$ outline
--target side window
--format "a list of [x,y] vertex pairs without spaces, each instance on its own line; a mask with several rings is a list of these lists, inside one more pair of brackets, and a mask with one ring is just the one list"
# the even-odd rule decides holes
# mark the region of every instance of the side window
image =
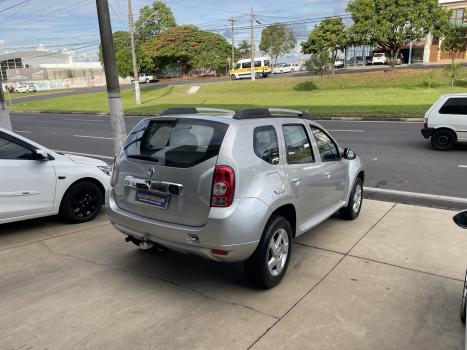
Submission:
[[255,61],[255,67],[261,67],[262,65],[261,61]]
[[255,153],[258,157],[267,162],[274,165],[279,163],[279,150],[277,134],[275,128],[272,126],[263,126],[261,127],[257,127],[254,129],[253,144]]
[[467,98],[449,98],[441,108],[439,112],[441,114],[446,114],[463,115],[467,115]]
[[269,60],[265,60],[264,62],[264,66],[269,67],[270,65],[270,61]]
[[240,69],[241,67],[241,63],[237,63],[235,67],[235,69]]
[[33,152],[26,148],[8,140],[0,137],[0,159],[6,159],[10,160],[19,159],[33,159]]
[[242,64],[242,68],[251,68],[251,62],[245,62]]
[[311,125],[312,132],[317,144],[320,155],[323,162],[327,162],[340,160],[340,156],[339,151],[336,145],[329,136],[319,129]]
[[314,161],[313,155],[310,142],[307,135],[304,125],[283,125],[283,132],[286,145],[287,159],[288,164],[296,164],[313,163]]

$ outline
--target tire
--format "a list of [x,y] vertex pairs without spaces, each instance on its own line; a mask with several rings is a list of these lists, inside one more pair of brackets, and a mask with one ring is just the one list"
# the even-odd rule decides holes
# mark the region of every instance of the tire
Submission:
[[230,77],[231,80],[236,80],[236,77],[233,73]]
[[89,181],[83,181],[74,184],[67,190],[62,200],[60,207],[60,214],[67,222],[75,224],[89,221],[95,218],[100,212],[103,202],[103,193],[100,187],[96,183]]
[[263,77],[262,74],[263,73],[255,73],[255,79],[261,79]]
[[[253,254],[245,263],[245,270],[247,277],[252,283],[261,288],[268,289],[275,287],[281,282],[287,271],[292,251],[292,230],[288,221],[283,216],[274,215],[269,220],[265,228],[261,239],[258,246]],[[268,261],[273,261],[274,258],[275,264],[270,267],[268,265]],[[279,250],[273,251],[273,246],[279,247]],[[273,257],[274,253],[278,256]]]
[[460,314],[461,321],[465,324],[466,322],[466,309],[467,299],[466,301],[467,295],[467,271],[465,277],[464,282],[464,286],[462,298]]
[[441,130],[435,131],[431,138],[431,144],[433,149],[440,151],[447,151],[452,149],[456,145],[457,139],[455,133],[452,131],[447,129],[443,129]]
[[361,178],[357,178],[351,193],[349,200],[348,205],[340,210],[339,213],[342,218],[348,220],[354,220],[359,216],[361,209],[363,201],[363,183]]
[[150,80],[148,79],[146,79],[145,83],[146,81],[146,84],[150,83]]

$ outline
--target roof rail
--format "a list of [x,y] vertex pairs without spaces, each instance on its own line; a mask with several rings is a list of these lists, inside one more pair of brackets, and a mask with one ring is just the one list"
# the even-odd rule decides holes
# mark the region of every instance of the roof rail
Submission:
[[311,119],[311,117],[308,113],[296,110],[287,109],[269,108],[246,108],[248,109],[243,109],[236,113],[233,117],[235,119],[253,119],[264,118],[279,117],[283,117],[304,118]]
[[161,116],[175,115],[192,114],[206,113],[211,114],[217,113],[218,114],[226,114],[234,116],[235,112],[231,110],[222,109],[210,108],[188,107],[178,107],[176,108],[169,108],[161,112],[160,115]]

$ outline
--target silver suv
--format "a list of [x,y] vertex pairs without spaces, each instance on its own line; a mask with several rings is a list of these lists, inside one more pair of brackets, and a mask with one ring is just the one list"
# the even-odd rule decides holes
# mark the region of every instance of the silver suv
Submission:
[[175,108],[162,112],[161,116],[142,120],[129,135],[114,162],[110,191],[106,195],[107,212],[114,226],[127,236],[126,240],[148,250],[155,245],[186,253],[193,253],[216,261],[229,262],[245,261],[246,273],[254,283],[267,289],[276,286],[285,274],[292,254],[292,240],[314,227],[337,212],[345,219],[355,219],[361,211],[364,176],[362,163],[350,149],[341,150],[337,143],[323,127],[309,119],[307,114],[297,111],[273,109],[245,109],[237,113],[231,111],[193,108]]

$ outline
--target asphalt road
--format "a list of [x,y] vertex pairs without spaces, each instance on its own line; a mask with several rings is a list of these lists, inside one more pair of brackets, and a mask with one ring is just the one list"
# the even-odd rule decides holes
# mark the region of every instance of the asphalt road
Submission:
[[[366,186],[377,188],[467,198],[467,187],[464,182],[467,177],[467,145],[460,145],[450,152],[438,152],[431,149],[429,142],[420,135],[421,124],[413,122],[371,122],[349,121],[319,121],[335,136],[342,147],[350,147],[364,160],[367,172]],[[110,161],[113,151],[109,118],[105,116],[78,114],[32,114],[12,113],[12,122],[14,130],[20,134],[52,149],[65,151],[104,156]],[[127,127],[130,131],[141,118],[137,117],[126,117]]]
[[[99,87],[78,88],[67,91],[59,92],[53,92],[53,90],[48,94],[35,95],[20,97],[12,100],[13,105],[25,102],[76,95],[88,93],[101,92],[106,90],[106,86],[97,86]],[[197,84],[202,84],[220,82],[230,80],[225,76],[223,77],[208,77],[204,78],[182,79],[165,80],[156,83],[140,84],[142,88],[161,86],[163,86]],[[359,67],[343,69],[338,69],[334,72],[337,74],[353,74],[387,70],[389,66],[369,66],[365,67],[359,66]],[[307,72],[294,72],[296,73],[279,74],[275,74],[268,77],[267,79],[276,79],[297,77],[310,76],[312,75]],[[429,66],[421,64],[415,64],[408,66],[409,65],[398,66],[396,70],[415,69],[429,69],[443,67],[443,65]],[[122,89],[132,88],[132,84],[121,85]]]

